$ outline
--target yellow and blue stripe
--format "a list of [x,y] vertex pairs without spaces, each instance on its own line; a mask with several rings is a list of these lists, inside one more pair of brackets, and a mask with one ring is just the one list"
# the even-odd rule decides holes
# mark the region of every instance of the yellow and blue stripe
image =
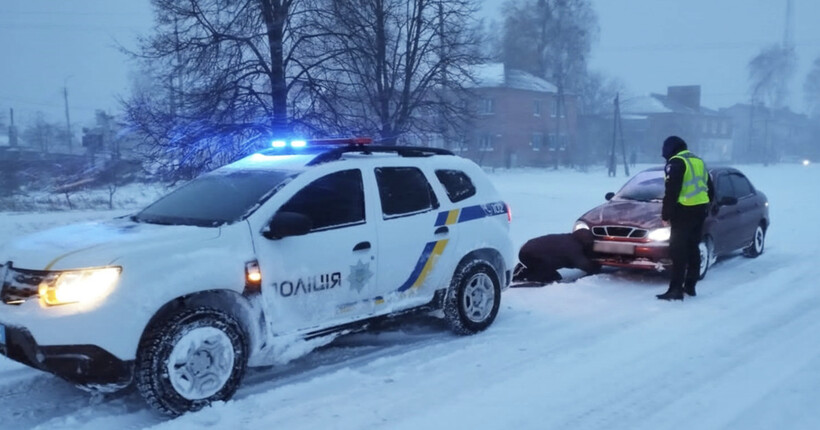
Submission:
[[494,202],[488,204],[476,205],[444,211],[440,212],[436,218],[435,227],[455,224],[491,216],[506,214],[507,210],[506,202]]
[[403,292],[412,288],[417,288],[421,285],[432,270],[436,262],[444,250],[449,240],[445,239],[427,243],[413,270],[407,280],[399,287],[398,292]]

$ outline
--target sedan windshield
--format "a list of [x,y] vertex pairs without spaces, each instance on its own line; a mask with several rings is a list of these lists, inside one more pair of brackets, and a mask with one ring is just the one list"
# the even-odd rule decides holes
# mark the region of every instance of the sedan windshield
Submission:
[[134,221],[160,224],[214,227],[244,219],[291,179],[296,176],[296,172],[276,170],[231,170],[214,172],[198,177],[150,205],[132,218]]
[[619,199],[628,200],[647,201],[662,201],[665,192],[664,181],[664,174],[662,170],[652,170],[639,173],[624,185],[615,197]]

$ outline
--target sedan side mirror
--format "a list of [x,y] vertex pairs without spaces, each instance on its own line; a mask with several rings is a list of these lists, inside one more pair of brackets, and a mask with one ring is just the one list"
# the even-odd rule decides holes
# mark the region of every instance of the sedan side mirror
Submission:
[[263,232],[263,236],[269,239],[280,239],[285,237],[303,235],[308,233],[312,227],[312,222],[309,217],[301,213],[282,211],[275,214],[267,228]]
[[608,201],[612,199],[614,197],[615,193],[613,192],[609,192],[605,194],[605,199]]

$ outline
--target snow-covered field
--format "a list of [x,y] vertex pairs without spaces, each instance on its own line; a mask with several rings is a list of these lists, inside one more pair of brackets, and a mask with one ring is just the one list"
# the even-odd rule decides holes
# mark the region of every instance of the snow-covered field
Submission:
[[[234,400],[167,422],[152,413],[133,390],[102,398],[93,397],[58,379],[0,358],[0,429],[195,429],[541,429],[820,429],[820,282],[820,231],[816,228],[820,207],[815,187],[820,184],[820,167],[781,164],[774,166],[739,166],[769,196],[772,222],[764,254],[754,260],[738,256],[720,260],[698,286],[698,297],[675,303],[661,302],[653,297],[665,290],[667,279],[655,274],[617,270],[579,279],[580,272],[564,271],[566,282],[541,288],[513,288],[504,293],[498,319],[488,331],[468,338],[452,335],[436,320],[417,318],[374,332],[348,336],[284,366],[250,371]],[[579,214],[603,201],[606,191],[616,191],[626,177],[609,178],[603,169],[588,172],[527,170],[495,173],[491,176],[513,209],[513,233],[517,246],[535,235],[568,231]],[[76,221],[104,218],[129,212],[121,210],[111,212],[29,213],[0,213],[0,241],[48,227]]]

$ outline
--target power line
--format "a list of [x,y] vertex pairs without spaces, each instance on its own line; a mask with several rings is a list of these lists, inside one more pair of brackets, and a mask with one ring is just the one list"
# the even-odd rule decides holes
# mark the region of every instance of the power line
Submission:
[[[771,45],[777,42],[765,41],[744,41],[742,42],[705,43],[701,44],[656,44],[616,45],[612,46],[600,45],[596,49],[608,51],[678,51],[682,50],[697,51],[720,50],[732,50],[752,48],[758,48]],[[820,39],[805,39],[795,42],[794,46],[801,47],[820,47]]]

